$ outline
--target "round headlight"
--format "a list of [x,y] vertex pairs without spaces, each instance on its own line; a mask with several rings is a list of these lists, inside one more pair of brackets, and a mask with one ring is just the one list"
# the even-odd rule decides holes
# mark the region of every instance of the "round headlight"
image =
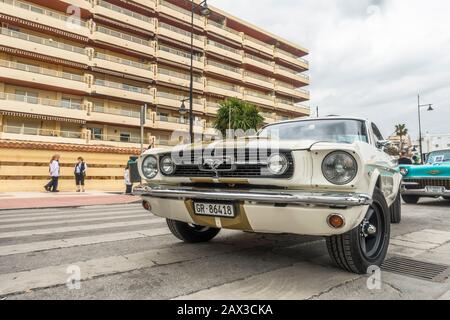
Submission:
[[158,166],[157,159],[153,156],[148,156],[143,160],[142,167],[142,171],[146,179],[151,179],[155,178],[158,173]]
[[287,170],[289,164],[287,159],[284,155],[280,154],[274,154],[269,157],[267,167],[270,173],[274,175],[280,175],[284,174]]
[[322,170],[323,174],[328,181],[336,185],[345,185],[349,183],[356,177],[358,169],[357,167],[357,163],[354,157],[349,154],[345,152],[337,151],[338,152],[333,152],[326,156],[322,164]]
[[400,168],[400,173],[404,176],[408,175],[409,171],[407,168]]
[[162,158],[160,162],[160,168],[161,172],[165,175],[172,175],[175,171],[176,166],[171,156],[166,156]]

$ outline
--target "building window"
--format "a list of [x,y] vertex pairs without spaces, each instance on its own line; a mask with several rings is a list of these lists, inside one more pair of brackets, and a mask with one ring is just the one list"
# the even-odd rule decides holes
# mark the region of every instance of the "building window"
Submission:
[[131,140],[131,133],[127,132],[121,132],[120,135],[120,141],[123,142],[130,142]]
[[91,128],[92,139],[97,140],[103,140],[103,129],[99,128]]
[[26,91],[20,90],[16,90],[15,93],[16,96],[16,100],[21,101],[32,104],[37,104],[38,102],[38,93],[36,92]]

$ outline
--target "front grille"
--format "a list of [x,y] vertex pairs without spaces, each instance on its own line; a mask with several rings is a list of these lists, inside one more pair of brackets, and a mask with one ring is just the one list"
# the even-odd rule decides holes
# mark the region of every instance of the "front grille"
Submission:
[[[257,151],[247,150],[245,152],[235,150],[232,162],[235,163],[233,171],[230,163],[219,166],[217,174],[213,171],[204,171],[200,170],[200,166],[203,162],[202,156],[196,157],[192,154],[190,163],[177,164],[175,172],[170,176],[177,177],[189,177],[212,178],[282,178],[286,179],[292,177],[294,172],[294,161],[291,152],[288,151],[278,152],[286,156],[289,164],[286,172],[282,175],[272,175],[267,169],[267,165],[263,162],[272,154],[268,151],[266,155],[259,155]],[[228,153],[224,151],[223,154],[228,155],[234,153],[232,152]]]
[[404,182],[409,183],[418,183],[415,185],[405,185],[406,189],[412,190],[419,189],[423,189],[428,186],[433,186],[444,187],[449,190],[450,190],[450,179],[434,179],[427,178],[423,179],[404,179]]

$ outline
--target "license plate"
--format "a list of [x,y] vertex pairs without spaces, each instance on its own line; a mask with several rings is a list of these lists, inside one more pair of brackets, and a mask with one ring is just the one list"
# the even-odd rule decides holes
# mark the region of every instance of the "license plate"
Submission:
[[198,202],[194,202],[194,212],[196,215],[209,216],[221,217],[230,218],[235,218],[235,208],[233,204],[221,203],[214,203]]
[[445,187],[429,186],[428,186],[425,188],[426,192],[431,193],[444,193],[445,191]]

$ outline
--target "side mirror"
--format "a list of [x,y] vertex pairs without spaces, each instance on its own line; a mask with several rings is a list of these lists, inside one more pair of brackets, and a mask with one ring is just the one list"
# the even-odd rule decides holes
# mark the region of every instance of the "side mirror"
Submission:
[[387,140],[381,140],[376,142],[376,147],[379,149],[384,151],[387,148],[391,146],[391,142]]

